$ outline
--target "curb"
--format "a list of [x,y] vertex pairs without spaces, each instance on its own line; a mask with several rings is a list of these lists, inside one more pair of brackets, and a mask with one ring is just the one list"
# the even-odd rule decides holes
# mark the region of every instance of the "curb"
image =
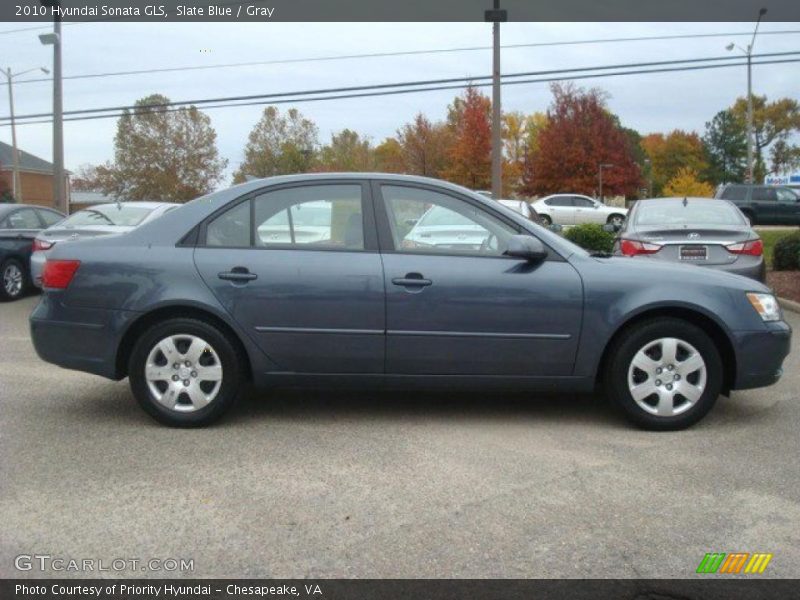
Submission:
[[800,302],[796,302],[785,298],[778,297],[778,301],[781,306],[785,309],[796,313],[800,313]]

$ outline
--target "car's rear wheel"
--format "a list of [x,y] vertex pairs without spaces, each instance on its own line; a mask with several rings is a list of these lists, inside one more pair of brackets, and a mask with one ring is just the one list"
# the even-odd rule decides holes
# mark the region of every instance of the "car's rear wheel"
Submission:
[[540,214],[539,217],[540,221],[543,226],[548,226],[552,225],[552,218],[548,215],[544,214]]
[[0,275],[2,279],[0,287],[0,299],[5,300],[14,300],[23,296],[27,288],[28,275],[22,263],[15,259],[9,259],[4,262],[0,268]]
[[678,430],[688,427],[703,418],[714,405],[721,390],[723,379],[723,367],[719,352],[711,338],[700,328],[683,320],[671,318],[659,318],[633,325],[623,333],[610,350],[610,358],[605,382],[607,394],[624,412],[631,421],[644,428],[654,430]]
[[129,376],[131,388],[138,402],[146,412],[163,424],[179,427],[197,427],[207,425],[217,420],[235,403],[245,378],[244,362],[235,340],[212,324],[197,319],[177,318],[165,321],[150,328],[135,343],[129,363]]
[[607,222],[609,224],[617,226],[622,227],[625,221],[625,217],[620,214],[613,214],[608,217]]

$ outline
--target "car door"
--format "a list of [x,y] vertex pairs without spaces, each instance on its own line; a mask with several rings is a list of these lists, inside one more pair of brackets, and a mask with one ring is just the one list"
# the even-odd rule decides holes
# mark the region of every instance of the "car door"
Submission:
[[602,218],[602,214],[597,205],[593,200],[582,196],[572,196],[573,210],[573,224],[594,223],[605,223],[605,219]]
[[776,208],[777,215],[776,222],[781,224],[794,225],[800,225],[800,195],[787,188],[776,188],[777,199]]
[[551,216],[554,223],[562,225],[569,225],[574,224],[574,210],[571,196],[556,196],[547,200],[546,203],[550,209]]
[[[386,286],[386,373],[392,375],[485,375],[554,376],[572,374],[582,316],[582,283],[575,269],[554,252],[546,261],[534,264],[502,255],[511,235],[526,232],[518,225],[473,199],[432,187],[391,182],[375,182],[374,191]],[[465,219],[484,232],[482,239],[471,238],[465,242],[426,243],[410,235],[415,221],[432,209],[437,211],[441,223],[450,218],[455,226],[462,227]]]
[[42,228],[42,224],[34,209],[27,207],[22,207],[10,212],[0,224],[0,248],[5,256],[14,256],[23,261],[26,270],[29,266],[29,262],[33,240],[38,232]]
[[757,213],[756,217],[758,224],[774,224],[779,222],[777,195],[776,189],[770,186],[764,186],[761,185],[752,187],[751,196],[751,200]]
[[224,307],[283,372],[336,374],[340,373],[381,374],[384,367],[385,303],[383,275],[368,187],[361,180],[334,180],[266,188],[244,197],[221,213],[212,216],[200,230],[201,244],[195,250],[195,262],[204,280]]

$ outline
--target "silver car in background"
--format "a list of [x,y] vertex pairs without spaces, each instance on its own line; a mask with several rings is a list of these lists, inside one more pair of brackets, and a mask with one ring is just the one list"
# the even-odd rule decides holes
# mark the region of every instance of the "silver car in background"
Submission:
[[613,251],[617,255],[709,267],[748,277],[761,282],[765,281],[766,269],[763,253],[763,242],[737,207],[726,199],[690,198],[664,198],[640,200],[633,207],[626,222],[615,241]]
[[94,205],[74,213],[55,225],[40,232],[34,239],[31,258],[31,277],[36,287],[41,287],[41,278],[47,256],[52,248],[59,243],[106,235],[125,233],[145,223],[155,219],[178,206],[174,203],[135,201]]

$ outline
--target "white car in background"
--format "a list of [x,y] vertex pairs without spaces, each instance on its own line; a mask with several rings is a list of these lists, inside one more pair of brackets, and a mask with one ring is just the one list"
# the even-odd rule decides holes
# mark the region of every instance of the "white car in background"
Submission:
[[543,198],[533,203],[532,207],[538,215],[542,224],[574,225],[588,223],[611,224],[622,226],[627,216],[627,209],[619,207],[608,206],[588,196],[575,194],[554,194]]

